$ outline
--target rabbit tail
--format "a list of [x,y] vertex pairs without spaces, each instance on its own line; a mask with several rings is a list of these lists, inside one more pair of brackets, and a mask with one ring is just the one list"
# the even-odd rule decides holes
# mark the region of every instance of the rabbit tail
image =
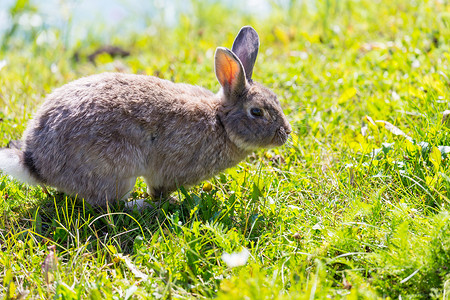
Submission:
[[4,173],[11,176],[20,181],[32,185],[39,183],[36,179],[32,174],[30,168],[26,162],[26,156],[24,152],[18,149],[0,148],[0,170]]

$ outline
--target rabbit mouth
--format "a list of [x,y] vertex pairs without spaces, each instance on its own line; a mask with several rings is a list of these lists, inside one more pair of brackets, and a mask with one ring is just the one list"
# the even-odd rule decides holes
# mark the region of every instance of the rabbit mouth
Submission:
[[287,140],[289,136],[289,133],[282,127],[280,127],[276,132],[272,140],[272,144],[275,146],[280,146],[284,144]]
[[[290,132],[286,132],[286,130],[282,127],[275,132],[272,138],[264,139],[259,140],[259,139],[252,139],[248,140],[236,134],[230,133],[230,139],[237,147],[246,151],[254,151],[261,148],[270,148],[280,146],[284,144],[287,140]],[[255,143],[256,140],[258,141]]]

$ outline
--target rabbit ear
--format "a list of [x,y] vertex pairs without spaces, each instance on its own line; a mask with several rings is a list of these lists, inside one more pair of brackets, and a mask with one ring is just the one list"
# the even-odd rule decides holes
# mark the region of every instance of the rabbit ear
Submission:
[[238,94],[244,89],[246,82],[244,69],[239,59],[233,52],[226,48],[218,47],[215,53],[215,70],[216,76],[219,82],[223,88],[227,96],[230,96],[232,94]]
[[235,39],[232,48],[233,53],[235,53],[242,63],[245,70],[247,80],[251,81],[252,74],[253,68],[255,63],[259,48],[259,37],[256,31],[250,26],[245,26],[241,28],[241,29]]

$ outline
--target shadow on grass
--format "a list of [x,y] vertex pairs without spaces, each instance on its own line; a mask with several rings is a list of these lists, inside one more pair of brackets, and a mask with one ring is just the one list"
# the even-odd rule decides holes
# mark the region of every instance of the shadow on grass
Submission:
[[[234,206],[228,207],[219,201],[215,195],[216,191],[202,192],[198,195],[194,193],[188,193],[184,188],[180,188],[176,197],[177,202],[166,200],[156,204],[150,199],[145,200],[152,204],[142,210],[125,208],[125,201],[118,201],[105,207],[93,207],[82,199],[78,199],[54,190],[44,191],[37,201],[28,205],[25,198],[23,203],[18,202],[10,206],[9,212],[4,211],[4,238],[13,237],[18,240],[27,240],[31,234],[34,240],[43,245],[55,244],[60,252],[83,244],[87,250],[94,251],[112,245],[120,252],[126,254],[132,254],[136,239],[149,240],[157,231],[172,232],[177,232],[178,228],[194,221],[220,223],[229,228],[236,224],[233,215]],[[135,192],[133,196],[142,196]]]

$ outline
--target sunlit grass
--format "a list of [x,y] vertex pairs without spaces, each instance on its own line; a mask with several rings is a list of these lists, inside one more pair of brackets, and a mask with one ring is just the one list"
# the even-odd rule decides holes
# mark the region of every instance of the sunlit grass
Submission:
[[[280,148],[258,151],[236,167],[188,190],[181,188],[175,196],[180,204],[164,203],[160,208],[126,212],[118,205],[103,211],[90,207],[79,199],[70,199],[50,188],[47,194],[41,188],[22,185],[6,177],[0,177],[0,283],[0,293],[8,299],[27,295],[31,298],[167,298],[272,299],[345,297],[369,299],[382,298],[441,299],[450,295],[450,186],[448,150],[450,128],[441,122],[443,110],[448,109],[449,89],[448,51],[450,6],[442,1],[415,2],[405,1],[318,1],[315,8],[291,0],[291,10],[276,9],[266,21],[253,16],[228,14],[214,6],[197,19],[184,15],[175,29],[168,29],[158,24],[159,35],[137,34],[126,37],[113,37],[110,42],[130,51],[131,55],[123,58],[100,55],[93,65],[86,57],[99,46],[92,37],[67,50],[62,44],[37,46],[32,35],[28,41],[15,41],[12,35],[10,47],[0,53],[6,64],[0,71],[0,147],[20,137],[31,115],[52,89],[81,76],[108,71],[120,71],[153,75],[179,82],[201,85],[213,90],[219,89],[213,70],[213,53],[216,46],[230,46],[241,25],[252,24],[261,36],[261,50],[256,63],[254,79],[272,88],[279,96],[294,131],[287,144]],[[250,254],[245,265],[230,269],[222,258],[222,253],[240,253],[245,247]],[[52,252],[50,245],[56,245],[57,270],[43,272],[44,261]],[[133,194],[134,199],[145,197],[145,184],[139,179]],[[401,135],[377,120],[388,121],[409,137]],[[76,51],[80,61],[73,60]]]

